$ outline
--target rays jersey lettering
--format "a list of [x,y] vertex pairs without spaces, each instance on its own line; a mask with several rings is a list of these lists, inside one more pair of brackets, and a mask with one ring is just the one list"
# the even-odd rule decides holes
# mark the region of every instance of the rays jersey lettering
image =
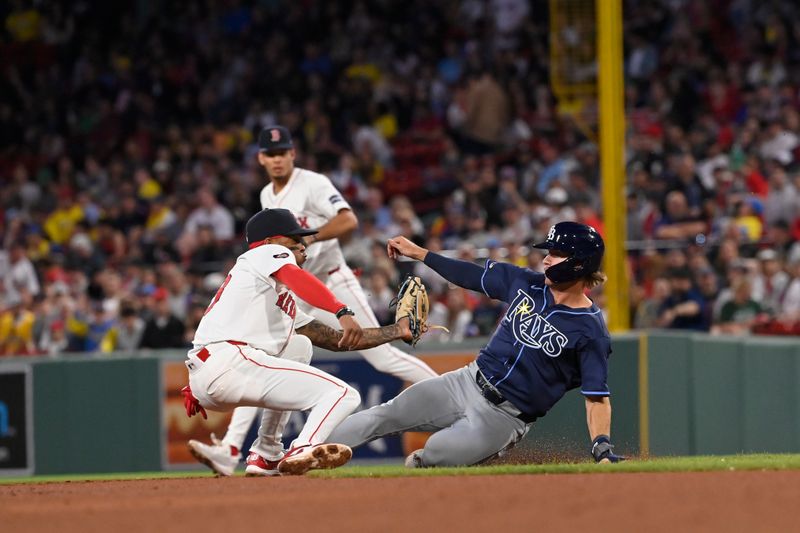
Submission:
[[509,307],[505,319],[509,324],[516,340],[528,347],[541,350],[550,357],[554,358],[560,355],[563,347],[567,344],[568,338],[551,324],[542,316],[534,311],[535,305],[533,298],[519,288],[517,295]]

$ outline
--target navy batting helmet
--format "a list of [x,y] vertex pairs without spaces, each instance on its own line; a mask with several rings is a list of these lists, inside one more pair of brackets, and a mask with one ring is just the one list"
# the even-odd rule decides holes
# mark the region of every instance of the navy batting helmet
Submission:
[[545,274],[550,280],[556,283],[571,282],[582,278],[599,270],[604,252],[604,243],[602,238],[595,229],[587,225],[569,221],[558,223],[551,227],[544,242],[532,246],[540,249],[557,250],[568,254],[568,258],[561,262],[546,269]]

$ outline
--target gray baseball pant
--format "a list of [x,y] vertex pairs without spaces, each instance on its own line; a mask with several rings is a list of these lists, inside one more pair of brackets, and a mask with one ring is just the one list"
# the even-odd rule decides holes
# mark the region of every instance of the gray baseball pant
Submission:
[[508,401],[496,406],[482,396],[476,381],[477,364],[473,362],[466,367],[414,384],[390,401],[348,416],[330,435],[326,441],[356,447],[381,437],[407,431],[422,431],[435,432],[428,440],[423,450],[416,453],[421,466],[440,466],[473,465],[489,459],[518,442],[527,432],[529,425],[516,417],[521,412]]

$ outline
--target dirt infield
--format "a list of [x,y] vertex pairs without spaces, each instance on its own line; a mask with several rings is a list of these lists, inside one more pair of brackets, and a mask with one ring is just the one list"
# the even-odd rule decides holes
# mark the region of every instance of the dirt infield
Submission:
[[595,531],[599,530],[665,532],[686,531],[788,531],[797,528],[800,496],[800,472],[796,471],[657,474],[529,475],[507,476],[431,477],[367,479],[259,478],[196,478],[134,481],[97,481],[0,486],[0,530],[11,532],[72,532],[211,531],[219,533],[286,530],[340,532],[371,531]]

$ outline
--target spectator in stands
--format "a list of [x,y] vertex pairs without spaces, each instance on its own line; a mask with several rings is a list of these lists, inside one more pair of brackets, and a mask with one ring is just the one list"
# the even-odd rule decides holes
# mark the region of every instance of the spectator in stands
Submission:
[[781,301],[791,279],[783,267],[783,260],[773,248],[760,250],[756,257],[759,263],[758,274],[750,280],[752,298],[757,301],[765,312],[775,314],[781,309]]
[[748,333],[757,320],[762,319],[762,307],[752,297],[751,282],[746,279],[740,279],[733,288],[733,298],[723,305],[718,319],[711,329],[711,334],[726,334],[739,335]]
[[797,214],[800,203],[800,197],[796,188],[789,178],[784,168],[775,166],[769,176],[769,191],[764,201],[764,220],[770,226],[793,219]]
[[122,351],[133,351],[139,348],[145,328],[145,322],[137,315],[137,310],[131,302],[126,302],[121,307],[115,333],[115,350]]
[[0,249],[0,269],[3,273],[3,291],[7,302],[16,303],[22,300],[22,291],[32,296],[37,296],[40,291],[40,284],[33,264],[27,256],[25,247],[20,243],[13,243],[6,255]]
[[464,120],[461,139],[462,150],[467,153],[481,155],[493,152],[499,146],[506,129],[510,121],[510,104],[508,96],[493,74],[489,70],[483,69],[469,74],[464,100]]
[[791,262],[787,265],[787,269],[792,277],[781,300],[781,304],[780,311],[778,315],[779,319],[783,320],[789,323],[800,324],[800,258]]
[[380,325],[387,325],[394,322],[394,310],[389,307],[388,303],[396,296],[395,292],[389,285],[389,279],[385,271],[381,270],[374,270],[368,277],[368,288],[365,292],[368,296],[368,302],[376,317]]
[[234,238],[234,218],[227,208],[219,204],[213,192],[206,186],[197,191],[196,198],[197,207],[191,212],[183,227],[183,232],[177,245],[184,255],[191,255],[198,246],[198,234],[201,227],[211,228],[213,235],[214,241],[221,244],[226,244]]
[[158,288],[153,295],[154,305],[153,316],[146,322],[139,347],[156,349],[185,347],[186,343],[184,339],[184,324],[172,314],[167,290],[163,288]]
[[707,331],[710,325],[706,321],[704,311],[705,303],[700,295],[693,286],[691,273],[689,269],[685,267],[670,270],[667,274],[670,284],[670,294],[662,304],[656,324],[660,327],[675,329],[686,329],[702,331]]
[[464,289],[457,287],[445,292],[443,301],[435,301],[431,306],[429,321],[432,324],[444,325],[448,331],[438,329],[432,330],[423,338],[428,342],[460,342],[476,332],[470,330],[473,316],[468,299],[470,298]]
[[686,195],[682,191],[674,190],[667,194],[665,202],[665,214],[656,222],[655,229],[655,236],[660,239],[694,239],[698,234],[707,232],[707,225],[698,214],[693,214],[687,201]]
[[[52,325],[55,336],[71,330],[73,314],[87,320],[92,312],[82,301],[109,269],[125,273],[111,300],[136,299],[139,318],[150,318],[155,265],[175,262],[190,272],[200,226],[212,227],[214,250],[200,250],[207,272],[218,274],[237,253],[235,235],[256,205],[262,178],[254,162],[254,132],[281,121],[292,129],[307,167],[328,173],[355,207],[377,212],[377,231],[362,232],[361,261],[367,269],[384,268],[373,240],[380,238],[399,179],[422,184],[405,190],[415,216],[394,221],[398,227],[412,226],[420,241],[442,239],[445,250],[455,250],[467,239],[481,251],[494,239],[521,241],[507,227],[528,219],[528,234],[542,237],[555,220],[585,218],[602,233],[598,152],[572,119],[558,113],[560,103],[550,87],[548,21],[523,0],[460,3],[454,17],[447,4],[410,0],[406,11],[423,16],[382,19],[386,11],[359,1],[352,10],[300,8],[283,0],[273,6],[287,14],[281,25],[257,2],[239,3],[233,11],[180,13],[188,23],[167,35],[161,25],[120,23],[147,18],[140,3],[82,8],[80,3],[38,7],[15,1],[4,13],[7,33],[6,76],[0,80],[0,223],[4,253],[0,253],[0,298],[15,298],[6,281],[12,244],[23,242],[43,299],[29,308],[37,317],[33,336],[41,342]],[[723,281],[731,265],[771,247],[791,266],[800,261],[800,158],[800,110],[797,35],[790,23],[800,16],[796,1],[736,2],[736,9],[718,9],[713,21],[692,3],[659,0],[625,4],[628,184],[630,217],[628,241],[654,241],[653,257],[631,259],[634,294],[648,293],[670,246],[657,241],[696,242]],[[188,286],[169,298],[182,303],[188,324],[199,288]],[[305,42],[300,26],[332,28],[313,42]],[[252,61],[252,35],[267,35],[259,61]],[[694,251],[688,262],[702,287],[704,265]],[[710,307],[719,310],[732,294],[727,281]],[[578,75],[593,79],[597,69],[589,54]],[[158,6],[162,19],[178,18],[175,5]],[[586,106],[580,120],[595,128],[593,107]],[[415,35],[414,46],[395,42],[391,35]],[[69,287],[71,295],[51,297],[56,283]],[[516,262],[524,253],[508,258],[497,246],[485,252]],[[570,50],[580,52],[587,42],[579,37]],[[502,218],[512,204],[521,217]],[[758,277],[752,273],[753,290],[760,291]],[[68,313],[63,299],[74,299]],[[225,47],[208,46],[223,38]],[[374,186],[371,196],[360,184]],[[787,287],[781,309],[792,292]]]
[[23,289],[17,294],[18,299],[4,304],[5,310],[0,309],[0,355],[31,355],[36,354],[37,350],[33,333],[36,317],[32,310],[34,300],[28,292]]
[[658,322],[662,310],[667,299],[671,293],[670,282],[667,278],[659,277],[654,280],[653,284],[652,295],[642,299],[636,308],[633,324],[636,329],[644,329],[664,326]]

